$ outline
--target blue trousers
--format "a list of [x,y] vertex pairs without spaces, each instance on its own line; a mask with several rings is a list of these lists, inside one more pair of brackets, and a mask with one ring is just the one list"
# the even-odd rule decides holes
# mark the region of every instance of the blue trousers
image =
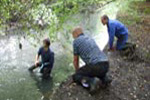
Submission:
[[116,48],[118,50],[122,50],[122,49],[126,44],[128,40],[128,34],[124,35],[123,35],[119,37],[117,41]]

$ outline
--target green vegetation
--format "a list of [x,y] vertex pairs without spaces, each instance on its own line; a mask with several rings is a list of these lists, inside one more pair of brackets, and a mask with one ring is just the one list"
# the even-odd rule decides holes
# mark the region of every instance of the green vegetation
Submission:
[[[3,27],[5,26],[6,28],[4,29],[8,29],[13,26],[14,26],[25,29],[29,34],[27,35],[30,35],[32,28],[32,32],[34,30],[35,33],[41,33],[42,35],[42,31],[40,30],[48,29],[50,30],[50,34],[49,34],[51,38],[56,36],[56,32],[60,29],[62,28],[62,24],[72,16],[82,10],[82,8],[87,8],[85,7],[93,5],[97,5],[102,1],[106,1],[104,0],[1,0],[0,3],[0,18],[1,16],[0,22],[0,26]],[[32,34],[31,36],[33,36]]]
[[133,40],[134,38],[134,42],[136,42],[138,47],[141,49],[138,51],[138,55],[142,57],[141,58],[148,62],[149,62],[150,56],[150,47],[148,46],[149,44],[149,38],[148,40],[149,34],[150,16],[149,17],[150,13],[150,3],[145,0],[133,0],[129,1],[126,1],[123,6],[118,13],[118,19],[127,25],[128,27],[132,37]]
[[139,23],[140,19],[140,16],[139,16],[134,4],[136,2],[133,2],[133,0],[129,1],[126,1],[122,7],[122,10],[121,8],[118,14],[118,19],[120,20],[127,25],[131,25],[137,23]]
[[145,15],[146,14],[150,14],[150,8],[148,8],[144,10]]
[[[147,6],[143,7],[139,6],[142,4],[146,4],[146,1],[145,3],[146,0],[131,0],[129,1],[130,0],[126,1],[122,7],[122,10],[121,8],[118,14],[119,21],[120,20],[127,25],[131,25],[140,23],[141,21],[142,16],[143,18],[143,12],[146,14],[150,14],[150,7],[148,8],[145,7]],[[129,20],[126,20],[127,19]]]

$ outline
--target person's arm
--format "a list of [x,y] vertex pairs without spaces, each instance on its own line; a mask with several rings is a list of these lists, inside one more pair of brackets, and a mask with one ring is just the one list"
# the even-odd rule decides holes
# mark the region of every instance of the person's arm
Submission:
[[113,49],[114,48],[113,45],[115,34],[115,25],[111,24],[110,23],[109,30],[109,43],[110,49]]
[[35,61],[35,65],[37,66],[39,62],[39,60],[41,53],[41,48],[40,48],[36,56]]
[[35,60],[35,61],[39,61],[40,55],[37,54]]
[[37,66],[39,62],[39,57],[41,56],[37,54],[36,56],[35,63],[36,67]]
[[73,47],[73,51],[74,55],[73,62],[76,72],[79,68],[79,57],[78,48],[76,42],[74,40]]
[[74,55],[74,59],[73,63],[76,71],[79,69],[79,56],[78,55]]
[[51,68],[53,68],[54,63],[55,59],[54,58],[55,54],[53,53],[52,53],[51,63],[50,64]]

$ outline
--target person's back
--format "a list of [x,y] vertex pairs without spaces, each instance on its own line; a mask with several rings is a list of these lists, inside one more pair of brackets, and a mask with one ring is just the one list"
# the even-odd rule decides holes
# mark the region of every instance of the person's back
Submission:
[[74,52],[75,53],[79,55],[80,55],[81,59],[87,64],[95,64],[102,61],[108,61],[108,59],[105,54],[101,51],[95,41],[91,38],[83,34],[82,33],[79,37],[74,40],[74,44],[73,44],[75,48],[78,48],[78,50],[75,49]]
[[[74,57],[73,63],[76,70],[76,72],[73,76],[73,81],[77,83],[82,85],[85,88],[89,88],[91,92],[95,90],[99,87],[100,83],[102,83],[102,85],[107,85],[112,81],[107,78],[107,75],[106,75],[109,69],[109,64],[108,59],[105,54],[101,51],[95,41],[91,38],[83,34],[83,32],[82,28],[78,27],[79,28],[75,28],[72,33],[74,39],[75,39],[73,43]],[[86,65],[80,67],[79,62],[79,56],[84,61]]]
[[[114,51],[115,49],[120,50],[125,47],[126,44],[128,40],[128,30],[126,26],[119,21],[118,20],[114,20],[108,19],[110,18],[106,15],[104,15],[101,17],[101,21],[103,25],[107,25],[109,37],[109,51],[112,51],[110,50]],[[115,37],[117,37],[117,43],[115,48],[114,46],[114,42],[113,44],[114,40]]]
[[113,20],[109,19],[108,24],[108,31],[110,27],[114,26],[115,28],[115,34],[118,38],[120,35],[128,34],[128,30],[125,25],[121,23],[121,22],[117,20]]

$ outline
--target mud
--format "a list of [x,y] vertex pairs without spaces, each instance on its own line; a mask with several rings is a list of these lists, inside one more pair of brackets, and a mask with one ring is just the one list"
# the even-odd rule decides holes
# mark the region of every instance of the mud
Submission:
[[109,74],[112,78],[113,80],[110,86],[106,89],[102,89],[102,88],[95,94],[94,95],[90,95],[88,91],[87,91],[81,87],[75,84],[74,83],[68,86],[69,80],[62,84],[60,88],[56,91],[52,100],[113,100],[149,100],[150,98],[150,91],[149,93],[150,87],[150,76],[149,78],[150,73],[149,72],[150,68],[150,64],[144,63],[145,62],[129,61],[125,60],[116,52],[109,54],[110,64],[110,70]]

